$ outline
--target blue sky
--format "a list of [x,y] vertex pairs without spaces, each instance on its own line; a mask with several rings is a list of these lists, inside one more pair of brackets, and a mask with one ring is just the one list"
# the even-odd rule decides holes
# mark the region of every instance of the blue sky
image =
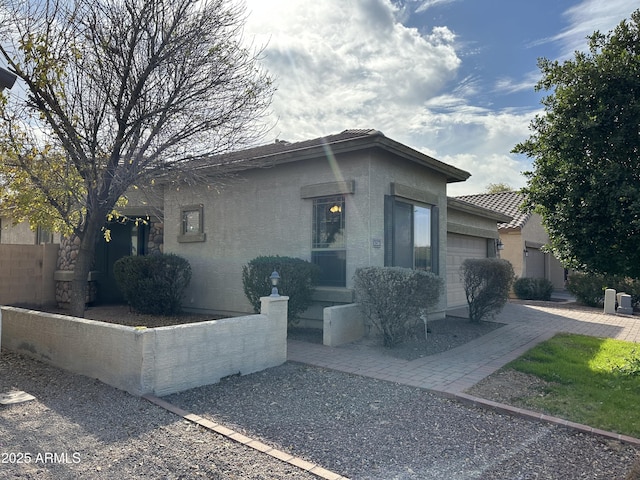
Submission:
[[639,6],[636,0],[344,0],[246,0],[248,20],[244,35],[256,45],[265,45],[263,65],[275,78],[278,90],[272,106],[274,126],[265,140],[281,139],[296,141],[339,132],[348,128],[376,128],[389,137],[471,173],[472,177],[462,184],[450,184],[449,195],[481,193],[489,183],[506,183],[517,189],[526,183],[521,172],[530,168],[529,159],[509,153],[514,145],[528,137],[530,120],[541,111],[540,94],[533,91],[539,75],[536,63],[539,57],[562,60],[572,57],[574,50],[587,50],[586,36],[597,30],[607,33]]

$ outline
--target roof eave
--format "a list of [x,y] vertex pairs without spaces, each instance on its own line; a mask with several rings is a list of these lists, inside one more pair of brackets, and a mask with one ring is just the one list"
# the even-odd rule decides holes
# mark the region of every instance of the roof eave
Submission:
[[512,221],[513,217],[510,216],[497,211],[478,206],[469,202],[468,202],[451,197],[447,197],[448,208],[479,216],[485,217],[500,223],[507,223]]
[[[298,149],[288,149],[282,152],[273,152],[263,155],[255,155],[238,161],[238,171],[268,165],[282,164],[306,160],[325,156],[352,152],[372,148],[379,148],[411,161],[417,163],[445,176],[447,183],[466,181],[472,174],[452,166],[428,156],[412,148],[390,139],[380,132],[375,132],[356,137],[333,141],[311,146],[305,146]],[[206,170],[213,170],[222,166],[202,167]],[[228,164],[221,167],[228,169],[230,165]]]

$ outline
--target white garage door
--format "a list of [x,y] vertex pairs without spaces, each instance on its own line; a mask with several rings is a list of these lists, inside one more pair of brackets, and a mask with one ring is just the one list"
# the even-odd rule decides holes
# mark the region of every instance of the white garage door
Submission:
[[449,308],[467,305],[463,285],[460,279],[459,271],[463,261],[468,258],[487,258],[487,240],[483,238],[469,236],[451,233],[448,233],[447,238],[447,304]]

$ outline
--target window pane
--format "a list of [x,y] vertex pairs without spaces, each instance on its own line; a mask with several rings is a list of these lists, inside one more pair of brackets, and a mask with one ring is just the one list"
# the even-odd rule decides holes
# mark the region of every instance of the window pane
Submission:
[[314,200],[313,213],[313,235],[312,248],[344,248],[344,215],[344,196],[338,196],[336,197],[330,197]]
[[432,266],[431,259],[431,211],[427,208],[415,206],[413,212],[414,234],[414,268],[421,270],[430,271]]
[[312,251],[312,262],[320,268],[320,273],[318,281],[318,285],[327,286],[344,287],[346,284],[346,252],[343,250],[326,250],[322,251]]
[[184,230],[184,234],[188,235],[191,234],[196,234],[200,233],[200,212],[197,210],[189,210],[183,212]]
[[393,266],[408,268],[413,268],[414,264],[413,255],[413,206],[409,204],[401,202],[396,202],[394,206],[393,219],[394,223],[393,230]]
[[428,271],[432,271],[432,261],[431,234],[432,227],[431,208],[418,206],[398,201],[394,201],[392,212],[393,225],[392,230],[392,265],[407,268],[413,268]]

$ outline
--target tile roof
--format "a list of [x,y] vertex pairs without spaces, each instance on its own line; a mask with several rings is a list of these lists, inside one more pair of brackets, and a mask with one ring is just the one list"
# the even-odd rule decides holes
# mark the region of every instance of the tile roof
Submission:
[[488,194],[467,195],[456,197],[455,198],[469,202],[478,206],[499,212],[510,216],[513,220],[507,223],[502,223],[498,225],[498,229],[521,229],[531,217],[531,213],[525,213],[520,210],[520,206],[523,201],[523,196],[518,192],[504,192]]

